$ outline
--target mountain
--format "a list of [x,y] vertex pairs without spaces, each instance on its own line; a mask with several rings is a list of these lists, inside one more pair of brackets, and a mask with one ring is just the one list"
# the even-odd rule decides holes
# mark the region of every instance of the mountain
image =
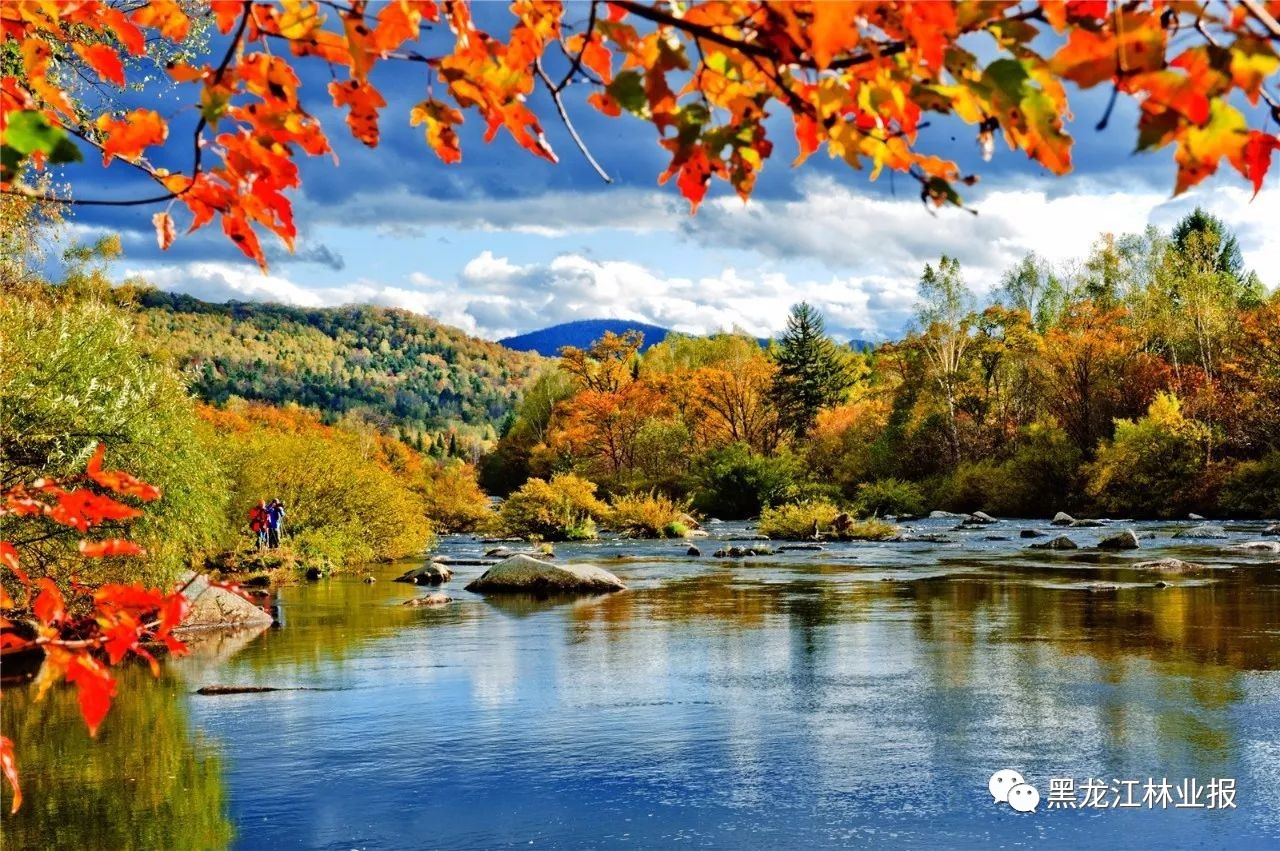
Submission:
[[[501,345],[517,351],[533,351],[545,357],[558,357],[560,349],[565,346],[587,348],[607,331],[618,335],[630,330],[641,331],[644,335],[644,350],[662,341],[672,332],[668,329],[646,323],[621,320],[598,319],[569,322],[500,340]],[[869,351],[877,344],[859,339],[852,339],[847,342],[855,351]],[[762,338],[760,344],[767,347],[770,339]]]
[[213,304],[185,295],[142,289],[134,295],[140,333],[168,351],[192,376],[194,394],[219,405],[232,396],[275,404],[295,403],[317,409],[328,422],[353,412],[415,441],[457,429],[483,440],[514,405],[543,360],[538,355],[510,350],[406,310],[364,305],[325,309],[298,308],[274,304],[235,302]]
[[558,357],[560,349],[565,346],[587,348],[607,332],[621,334],[629,330],[641,331],[644,336],[644,350],[660,342],[671,332],[667,329],[646,323],[623,320],[596,319],[572,321],[498,341],[504,346],[517,351],[535,352],[545,357]]

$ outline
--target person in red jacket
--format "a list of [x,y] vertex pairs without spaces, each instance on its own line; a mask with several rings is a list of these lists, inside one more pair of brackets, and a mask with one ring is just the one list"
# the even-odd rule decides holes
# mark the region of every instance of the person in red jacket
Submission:
[[252,508],[249,514],[249,527],[256,537],[256,545],[259,550],[267,545],[268,523],[268,512],[265,500],[260,500],[258,504]]

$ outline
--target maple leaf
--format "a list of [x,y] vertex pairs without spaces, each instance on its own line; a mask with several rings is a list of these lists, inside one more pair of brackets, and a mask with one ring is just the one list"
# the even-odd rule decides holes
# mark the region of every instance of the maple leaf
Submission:
[[410,126],[426,124],[425,133],[427,142],[442,160],[447,163],[455,163],[461,160],[461,152],[457,135],[453,128],[457,124],[462,123],[463,117],[459,111],[436,99],[429,99],[418,104],[410,111]]
[[95,558],[144,555],[145,551],[142,547],[128,540],[115,538],[98,541],[80,541],[78,547],[80,555],[86,558]]
[[159,489],[123,471],[104,471],[102,467],[106,449],[105,444],[100,443],[87,465],[86,472],[90,479],[118,494],[132,496],[144,501],[153,501],[161,496]]
[[168,135],[168,126],[158,113],[147,109],[135,109],[119,120],[105,114],[97,118],[96,127],[103,135],[102,146],[104,166],[114,157],[134,162],[140,159],[143,151],[146,147],[163,144]]
[[74,47],[77,54],[96,72],[103,78],[122,87],[125,82],[123,65],[117,52],[112,48],[105,44],[82,45],[77,43]]
[[1255,190],[1254,199],[1260,191],[1270,166],[1273,153],[1280,145],[1280,136],[1273,135],[1254,130],[1249,133],[1248,140],[1244,146],[1242,174],[1251,181]]
[[61,622],[66,616],[65,602],[63,596],[51,578],[43,577],[38,580],[37,586],[41,589],[33,604],[33,610],[37,618],[45,625],[55,625]]
[[347,123],[354,137],[370,147],[376,147],[379,140],[378,117],[378,109],[386,106],[386,102],[376,88],[354,79],[344,82],[330,82],[329,89],[335,107],[349,106]]
[[72,658],[66,669],[65,679],[76,686],[80,710],[91,736],[95,736],[111,705],[116,692],[116,681],[110,674],[106,666],[89,654],[78,654]]
[[179,42],[185,40],[190,30],[190,20],[179,4],[173,0],[150,0],[147,4],[134,11],[132,15],[133,21],[140,26],[156,29],[166,38]]

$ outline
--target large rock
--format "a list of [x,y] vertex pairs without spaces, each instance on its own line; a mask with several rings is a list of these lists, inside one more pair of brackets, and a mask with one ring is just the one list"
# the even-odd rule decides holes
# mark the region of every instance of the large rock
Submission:
[[931,519],[939,519],[963,517],[964,515],[954,513],[940,510],[934,510],[929,513],[928,517]]
[[542,594],[565,593],[606,593],[627,588],[618,577],[598,566],[587,564],[572,564],[556,565],[519,554],[493,566],[467,586],[465,590],[482,593],[525,593]]
[[1124,531],[1104,537],[1097,545],[1099,549],[1108,550],[1125,550],[1136,549],[1140,547],[1140,542],[1136,533],[1132,530],[1124,530]]
[[1229,536],[1224,528],[1220,526],[1207,524],[1203,524],[1181,530],[1175,533],[1173,537],[1178,538],[1225,539]]
[[1068,524],[1071,528],[1099,528],[1105,526],[1105,523],[1099,520],[1091,519],[1077,519]]
[[453,578],[453,571],[446,565],[436,562],[432,562],[420,567],[407,571],[392,581],[423,585],[438,585],[448,581]]
[[1076,521],[1072,516],[1064,512],[1058,511],[1051,521],[1051,525],[1056,526],[1069,526]]
[[1073,550],[1079,547],[1072,539],[1064,535],[1060,535],[1049,541],[1030,545],[1029,549],[1046,550]]
[[1269,526],[1263,530],[1262,535],[1267,536],[1280,536],[1280,522]]
[[1207,569],[1204,565],[1184,561],[1174,558],[1164,558],[1162,559],[1139,562],[1132,565],[1132,569],[1171,573],[1180,573],[1195,572]]
[[1199,514],[1192,512],[1187,515],[1187,519],[1191,521],[1200,522],[1207,520],[1207,518]]
[[1227,548],[1234,551],[1256,553],[1280,553],[1280,542],[1270,541],[1253,541],[1236,544]]
[[177,631],[211,630],[229,630],[266,627],[274,623],[273,616],[244,598],[228,590],[211,585],[206,576],[188,574],[188,583],[183,593],[191,604],[190,610]]
[[964,522],[969,524],[982,525],[997,523],[996,519],[982,511],[977,511],[967,516]]
[[1044,537],[1045,533],[1032,529],[1024,529],[1020,531],[1020,537],[1025,539],[1030,538],[1035,538]]

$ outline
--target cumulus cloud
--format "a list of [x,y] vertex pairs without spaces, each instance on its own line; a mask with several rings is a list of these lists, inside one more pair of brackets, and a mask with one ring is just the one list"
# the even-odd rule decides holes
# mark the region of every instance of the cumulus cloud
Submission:
[[[406,200],[416,212],[403,218],[444,222],[445,210],[453,210],[452,227],[494,230],[494,249],[479,251],[445,279],[415,272],[396,280],[374,280],[372,269],[340,285],[304,286],[280,272],[265,277],[247,263],[197,262],[138,270],[158,285],[210,300],[268,300],[303,306],[368,303],[407,308],[491,340],[575,319],[607,317],[647,322],[697,334],[737,328],[757,336],[780,332],[789,306],[803,299],[824,310],[830,331],[839,336],[877,339],[898,335],[911,316],[920,268],[944,253],[960,258],[970,285],[980,292],[991,290],[1004,270],[1030,250],[1059,263],[1082,257],[1101,231],[1136,232],[1149,223],[1166,228],[1198,203],[1222,218],[1238,233],[1246,261],[1272,287],[1280,264],[1280,242],[1272,233],[1280,215],[1280,190],[1267,190],[1250,203],[1247,190],[1232,185],[1175,199],[1151,191],[1076,183],[995,187],[975,199],[979,215],[945,209],[932,218],[917,201],[865,195],[826,177],[803,180],[798,198],[754,201],[745,207],[735,200],[708,202],[697,217],[672,213],[656,193],[628,193],[629,204],[597,206],[594,196],[549,196],[519,202]],[[501,230],[563,235],[602,226],[648,230],[645,246],[660,251],[663,264],[597,256],[586,250],[558,254],[545,260],[515,262],[501,250]],[[708,260],[727,256],[734,258],[716,273],[681,274],[680,259]]]

